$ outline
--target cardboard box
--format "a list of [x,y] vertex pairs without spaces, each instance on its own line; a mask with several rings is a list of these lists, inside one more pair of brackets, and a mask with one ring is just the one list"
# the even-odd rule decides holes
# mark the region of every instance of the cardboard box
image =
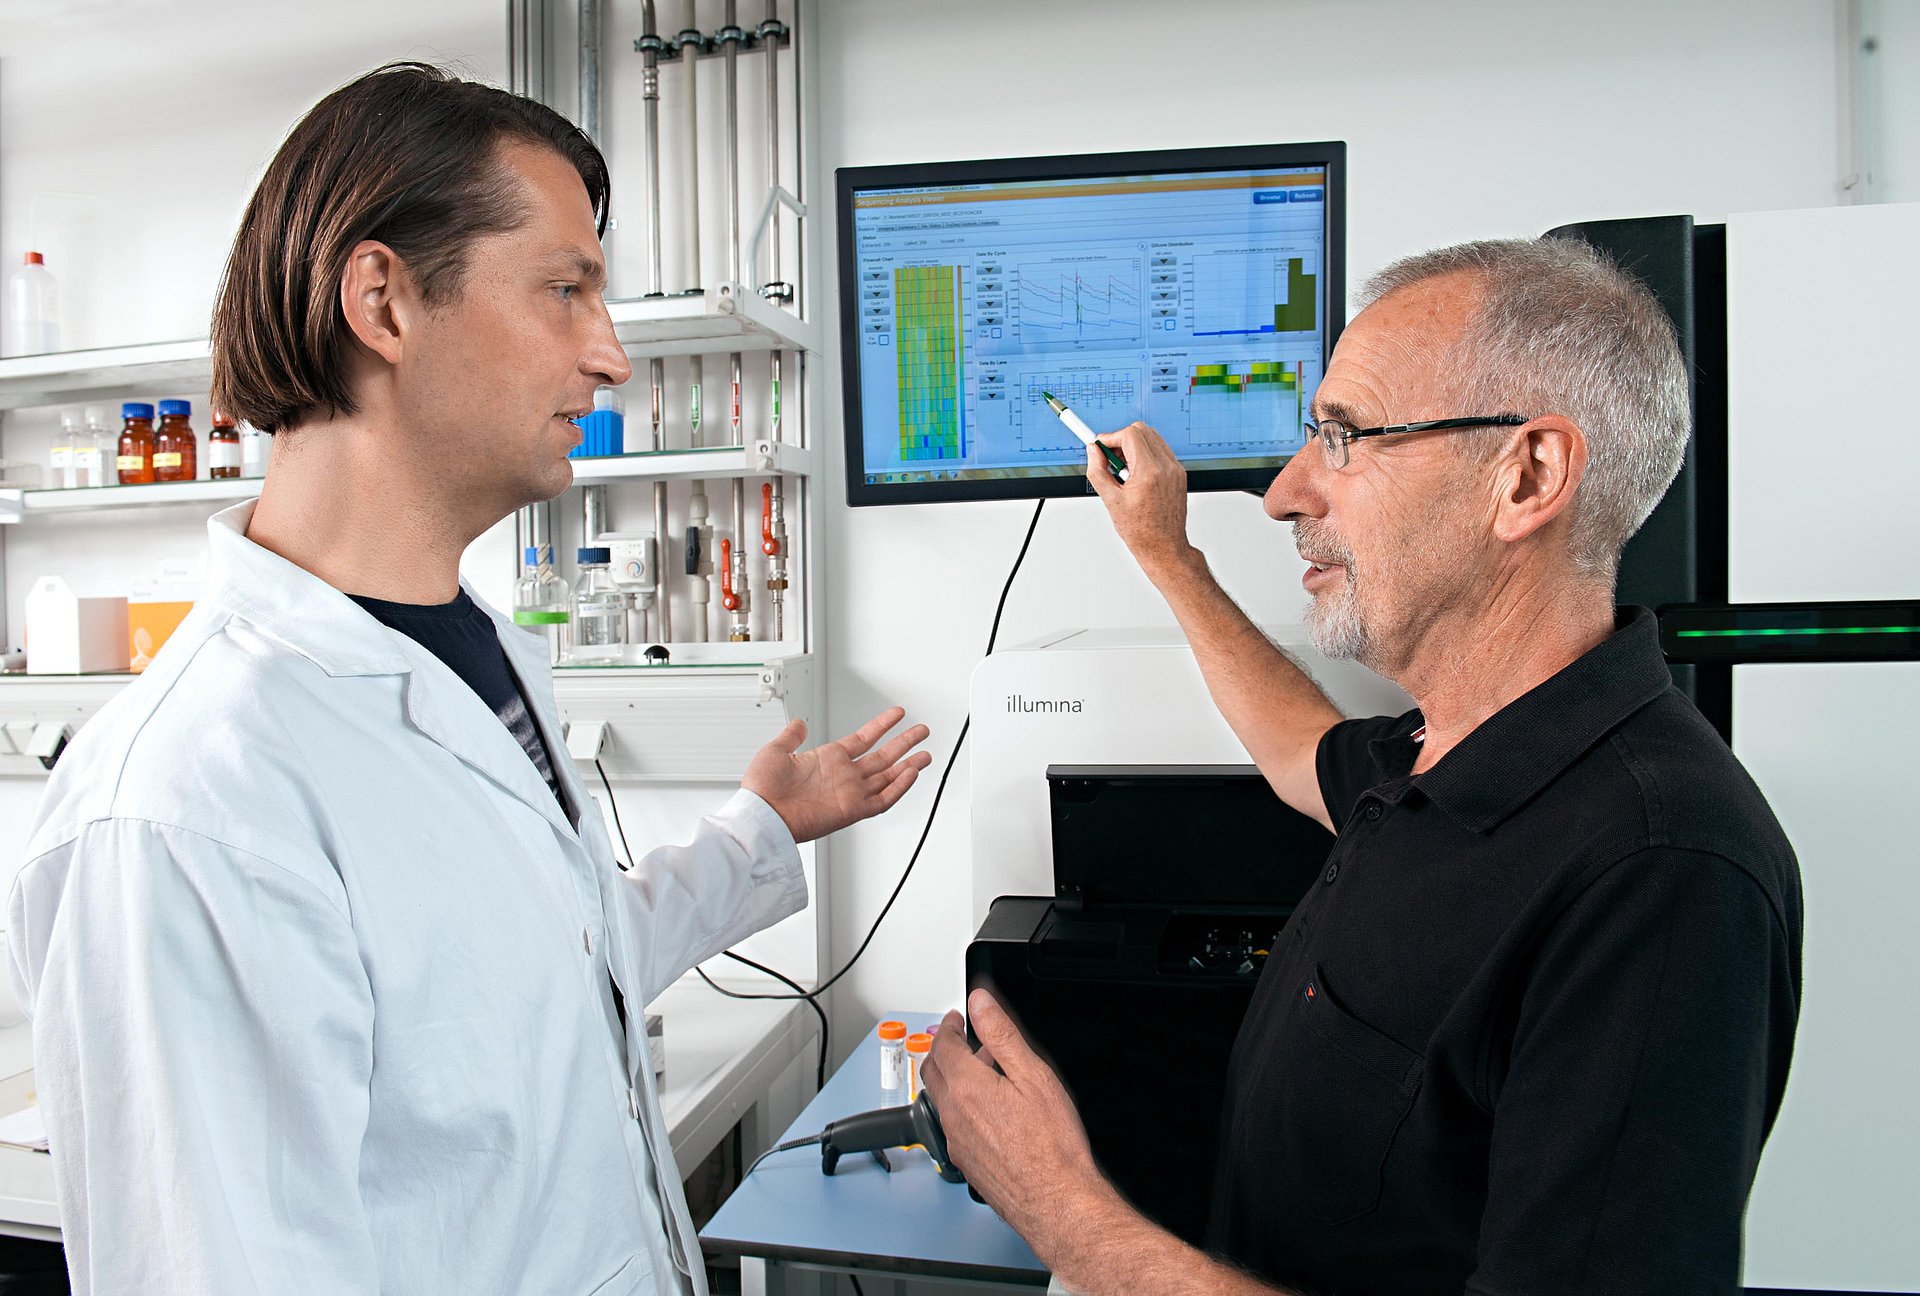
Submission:
[[128,600],[123,597],[82,597],[75,594],[62,577],[50,576],[39,579],[25,596],[27,673],[37,675],[124,672],[129,668]]
[[129,599],[128,608],[130,669],[135,673],[141,673],[195,606],[191,601],[149,599]]

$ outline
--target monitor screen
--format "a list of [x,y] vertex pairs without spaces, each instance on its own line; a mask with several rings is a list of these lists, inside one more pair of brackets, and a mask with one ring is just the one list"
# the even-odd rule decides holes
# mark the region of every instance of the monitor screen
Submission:
[[841,304],[849,503],[857,505],[1083,494],[1087,451],[1043,399],[1049,391],[1098,433],[1143,420],[1162,434],[1187,468],[1191,489],[1261,489],[1304,441],[1303,421],[1341,325],[1344,296],[1344,144],[1322,143],[855,168],[838,171]]

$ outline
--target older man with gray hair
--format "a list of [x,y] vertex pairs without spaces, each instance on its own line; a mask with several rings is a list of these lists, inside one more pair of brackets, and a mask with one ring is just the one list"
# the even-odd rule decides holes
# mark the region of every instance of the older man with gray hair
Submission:
[[1651,613],[1612,602],[1620,551],[1679,471],[1689,427],[1686,375],[1670,324],[1649,291],[1580,242],[1552,240],[1469,243],[1399,261],[1372,280],[1315,396],[1309,440],[1266,492],[1266,512],[1294,525],[1316,646],[1395,679],[1418,703],[1406,716],[1349,720],[1233,605],[1186,536],[1185,475],[1164,441],[1142,424],[1108,437],[1132,466],[1123,486],[1090,457],[1089,475],[1122,538],[1187,633],[1216,703],[1280,797],[1338,834],[1325,868],[1269,957],[1232,1054],[1207,1252],[1174,1238],[1135,1212],[1099,1175],[1069,1097],[988,994],[970,997],[978,1055],[951,1014],[926,1071],[957,1165],[1075,1293],[1720,1293],[1737,1291],[1743,1206],[1785,1083],[1797,1017],[1801,921],[1798,864],[1761,794],[1716,733],[1670,682]]

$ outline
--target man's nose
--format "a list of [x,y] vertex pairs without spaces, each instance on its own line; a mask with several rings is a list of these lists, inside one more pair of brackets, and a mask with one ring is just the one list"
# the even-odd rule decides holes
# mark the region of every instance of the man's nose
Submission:
[[1324,455],[1313,440],[1309,439],[1307,445],[1291,457],[1271,483],[1263,498],[1263,507],[1268,516],[1277,521],[1292,521],[1301,517],[1324,515],[1324,499],[1316,480],[1316,468],[1324,468]]
[[581,370],[597,377],[601,384],[618,387],[626,383],[632,377],[632,366],[615,333],[611,318],[603,306],[592,343],[581,359]]

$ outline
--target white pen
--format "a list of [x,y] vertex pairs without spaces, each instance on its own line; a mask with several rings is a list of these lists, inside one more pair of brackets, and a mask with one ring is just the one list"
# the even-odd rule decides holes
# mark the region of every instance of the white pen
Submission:
[[1098,441],[1096,436],[1080,417],[1069,407],[1049,392],[1042,391],[1042,396],[1059,419],[1066,426],[1088,447],[1098,446],[1114,476],[1122,483],[1128,482],[1129,472],[1123,457],[1118,450]]

